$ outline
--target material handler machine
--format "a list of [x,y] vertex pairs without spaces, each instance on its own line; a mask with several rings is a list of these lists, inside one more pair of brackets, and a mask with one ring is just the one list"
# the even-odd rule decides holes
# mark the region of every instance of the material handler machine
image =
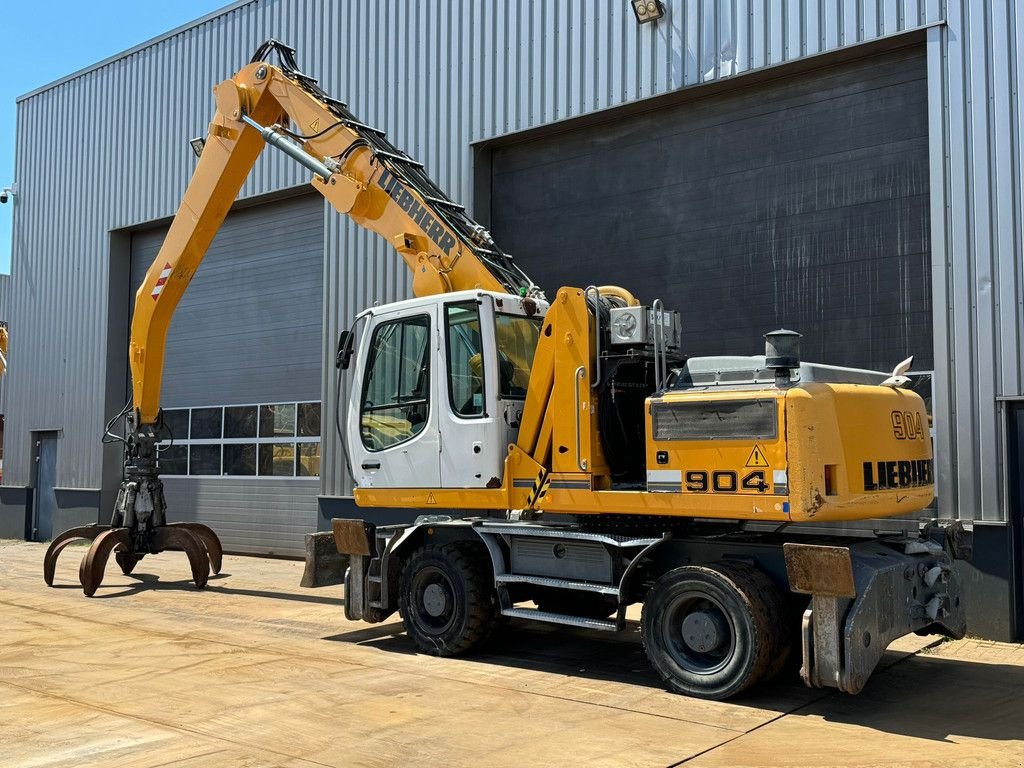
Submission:
[[963,636],[966,621],[952,559],[965,553],[970,540],[960,527],[928,523],[912,536],[838,535],[819,525],[917,513],[934,499],[932,451],[924,402],[905,385],[908,359],[889,376],[800,362],[795,332],[770,332],[765,357],[688,359],[681,348],[679,314],[658,298],[644,305],[626,289],[613,286],[563,287],[549,300],[487,232],[428,178],[423,167],[298,70],[293,49],[269,40],[246,67],[214,88],[217,108],[196,169],[163,246],[138,292],[129,345],[134,397],[121,414],[127,428],[107,434],[125,441],[125,473],[111,524],[74,529],[54,539],[43,566],[50,584],[58,552],[75,538],[95,539],[79,570],[86,595],[95,593],[111,552],[127,574],[143,556],[173,547],[186,551],[198,588],[220,565],[220,542],[205,525],[167,523],[160,470],[162,366],[171,316],[262,149],[270,144],[309,170],[312,185],[335,209],[387,239],[413,272],[411,300],[365,309],[339,339],[337,363],[351,396],[338,421],[359,506],[421,510],[414,524],[377,526],[362,520],[334,520],[337,549],[349,556],[344,609],[348,619],[381,622],[398,610],[410,637],[423,652],[451,656],[478,646],[506,616],[612,632],[624,630],[628,606],[642,604],[640,631],[649,661],[673,691],[710,698],[728,698],[777,672],[792,654],[800,652],[805,683],[859,692],[891,640],[913,631]]

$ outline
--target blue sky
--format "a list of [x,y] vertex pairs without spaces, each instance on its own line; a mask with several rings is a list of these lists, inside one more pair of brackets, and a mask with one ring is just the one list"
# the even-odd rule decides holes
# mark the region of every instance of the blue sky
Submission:
[[[55,0],[42,4],[20,0],[0,0],[0,50],[4,64],[3,75],[0,79],[0,187],[7,187],[14,179],[16,98],[32,90],[161,34],[175,27],[230,4],[230,0],[90,0]],[[0,273],[10,273],[12,207],[11,203],[0,206]]]

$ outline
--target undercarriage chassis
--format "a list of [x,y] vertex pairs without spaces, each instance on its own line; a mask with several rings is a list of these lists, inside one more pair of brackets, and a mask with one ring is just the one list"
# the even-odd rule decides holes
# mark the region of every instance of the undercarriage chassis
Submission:
[[[791,654],[802,654],[801,677],[809,687],[831,687],[853,694],[861,691],[890,643],[903,635],[933,633],[958,638],[966,633],[965,607],[952,560],[969,556],[969,536],[958,522],[946,527],[931,523],[919,536],[857,538],[822,535],[695,532],[626,535],[597,532],[572,525],[509,521],[455,519],[433,516],[409,525],[379,527],[360,520],[334,520],[334,535],[339,551],[348,555],[345,612],[348,619],[381,622],[400,609],[411,635],[406,613],[416,609],[417,592],[404,587],[415,582],[417,553],[453,551],[452,546],[474,547],[491,594],[494,614],[597,630],[622,631],[628,605],[643,603],[641,634],[658,631],[644,639],[645,651],[672,689],[708,698],[726,698],[781,669]],[[730,612],[754,605],[749,628],[770,651],[738,669],[735,685],[722,684],[720,670],[730,667],[729,654],[742,645],[743,636],[730,633],[744,621]],[[449,605],[456,597],[425,592],[424,614],[429,620],[437,604]],[[653,656],[664,633],[669,656]]]

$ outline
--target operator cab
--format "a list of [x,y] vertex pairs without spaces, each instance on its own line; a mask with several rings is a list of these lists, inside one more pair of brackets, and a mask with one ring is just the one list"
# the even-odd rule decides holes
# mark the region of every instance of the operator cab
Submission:
[[353,371],[345,435],[355,481],[361,487],[390,488],[483,488],[500,486],[508,444],[516,441],[546,303],[538,300],[479,290],[470,290],[404,301],[369,309],[359,315],[353,327],[358,334],[357,370]]

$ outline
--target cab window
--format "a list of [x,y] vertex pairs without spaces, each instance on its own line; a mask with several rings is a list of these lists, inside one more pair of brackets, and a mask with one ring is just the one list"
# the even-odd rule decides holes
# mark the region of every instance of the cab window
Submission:
[[484,415],[484,380],[479,305],[474,301],[446,305],[446,336],[449,398],[453,412],[461,417],[475,417]]
[[372,451],[382,450],[409,440],[419,434],[426,426],[429,410],[429,332],[429,318],[424,314],[381,324],[374,330],[361,399],[361,436],[364,447]]
[[504,399],[525,399],[534,357],[541,332],[542,320],[518,315],[496,314],[496,337],[499,361],[500,397]]

